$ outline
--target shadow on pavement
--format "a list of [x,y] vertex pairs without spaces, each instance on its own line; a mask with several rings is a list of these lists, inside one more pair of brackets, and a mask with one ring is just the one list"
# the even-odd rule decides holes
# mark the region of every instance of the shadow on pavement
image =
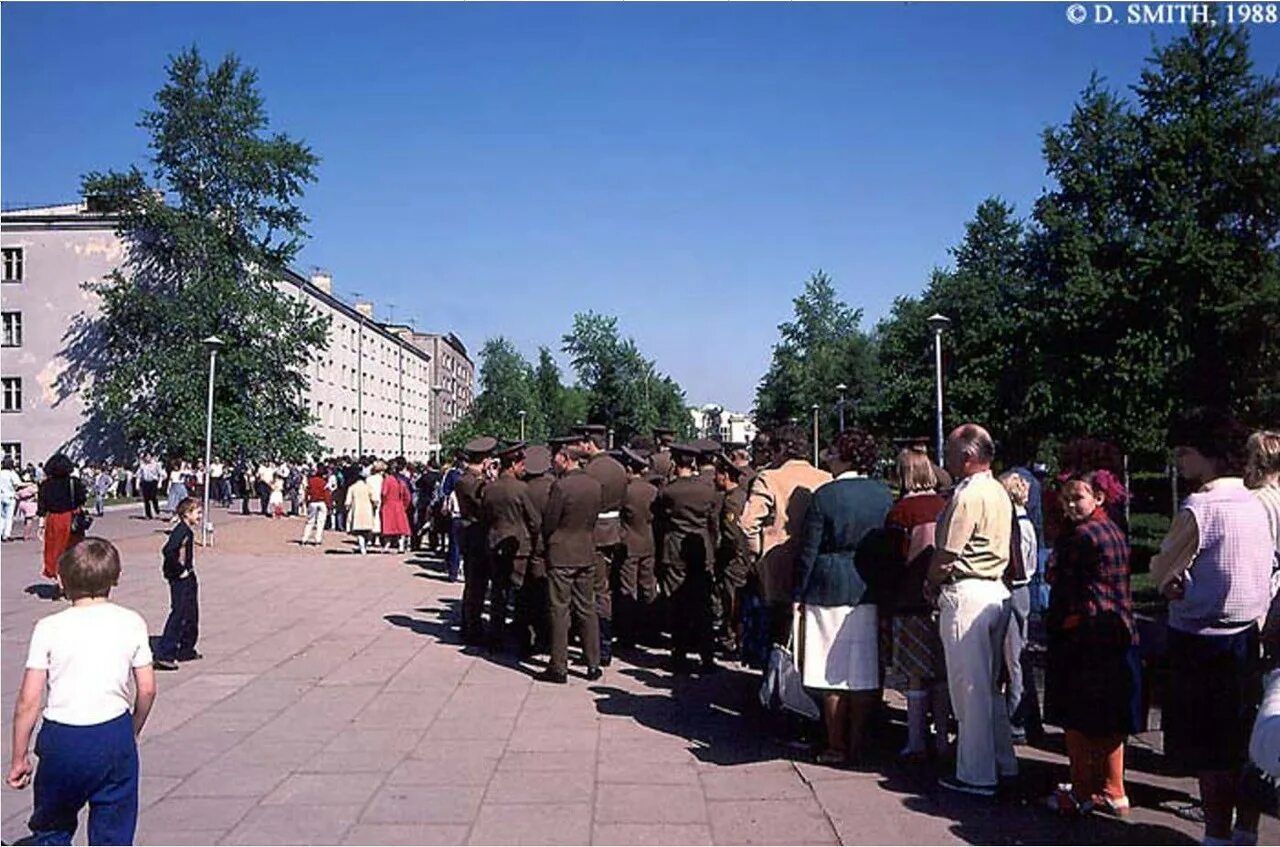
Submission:
[[40,599],[47,600],[59,600],[61,595],[59,587],[53,583],[39,583],[28,585],[25,590],[25,593],[33,595]]

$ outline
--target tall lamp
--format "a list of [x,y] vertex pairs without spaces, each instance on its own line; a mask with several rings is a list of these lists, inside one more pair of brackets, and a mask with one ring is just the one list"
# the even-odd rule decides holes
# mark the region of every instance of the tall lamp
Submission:
[[205,477],[203,484],[203,496],[202,545],[207,545],[212,524],[209,515],[210,489],[209,469],[211,465],[214,387],[217,353],[226,344],[214,334],[202,340],[202,344],[209,354],[209,371],[206,418],[205,459],[204,461]]
[[934,334],[935,362],[935,408],[936,460],[940,466],[945,465],[943,453],[944,442],[943,427],[943,393],[942,370],[942,334],[951,325],[951,320],[942,314],[936,313],[927,318],[927,322]]

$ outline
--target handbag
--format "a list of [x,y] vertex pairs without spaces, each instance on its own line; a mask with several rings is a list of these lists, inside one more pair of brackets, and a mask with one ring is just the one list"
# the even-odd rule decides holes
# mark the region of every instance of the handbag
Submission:
[[70,524],[71,533],[82,535],[87,533],[93,524],[93,518],[81,508],[73,513]]
[[793,625],[788,645],[773,645],[768,664],[759,694],[760,702],[766,709],[789,711],[814,721],[819,720],[820,714],[817,704],[804,689],[802,677],[795,663],[795,654],[798,627]]

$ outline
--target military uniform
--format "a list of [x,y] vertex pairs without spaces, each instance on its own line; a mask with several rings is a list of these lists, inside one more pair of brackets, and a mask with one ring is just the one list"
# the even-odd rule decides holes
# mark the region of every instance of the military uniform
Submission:
[[661,568],[659,581],[670,602],[673,668],[678,671],[685,669],[689,652],[698,652],[706,665],[713,660],[713,645],[710,624],[710,598],[713,567],[711,529],[714,518],[715,492],[695,477],[678,477],[663,487],[657,498],[655,511],[662,528]]
[[458,504],[462,529],[461,551],[464,559],[464,587],[462,609],[462,637],[467,644],[479,644],[483,639],[483,608],[491,577],[487,541],[487,530],[484,523],[482,506],[483,490],[487,483],[477,466],[498,446],[495,438],[483,437],[469,442],[464,448],[468,456],[468,463],[454,488]]
[[562,683],[567,677],[567,655],[570,614],[578,621],[590,677],[598,675],[600,663],[600,641],[595,602],[594,581],[596,552],[595,527],[601,504],[601,485],[581,468],[575,468],[556,480],[551,489],[542,528],[546,551],[550,593],[550,662],[544,679]]
[[[601,639],[601,658],[604,665],[610,665],[612,650],[612,587],[615,581],[614,576],[626,558],[621,521],[621,512],[629,477],[625,469],[616,459],[603,452],[598,452],[589,459],[584,471],[601,484],[602,502],[595,530],[595,541],[597,552],[594,579],[595,600]],[[584,437],[603,436],[604,426],[590,425],[576,428]]]
[[[497,479],[487,484],[483,489],[482,506],[483,522],[486,528],[491,580],[490,594],[489,643],[493,648],[500,648],[504,641],[507,612],[513,585],[522,583],[534,539],[539,536],[541,528],[541,514],[529,496],[526,483],[505,469]],[[516,444],[496,453],[505,463],[523,460],[523,444]]]
[[741,519],[747,498],[747,488],[743,481],[749,476],[739,467],[725,462],[721,469],[736,479],[736,486],[722,493],[718,516],[718,536],[716,549],[715,582],[712,598],[713,629],[719,638],[722,649],[731,654],[737,651],[741,592],[746,584],[751,562],[750,545],[741,526]]
[[653,431],[655,443],[655,449],[649,457],[649,465],[654,474],[660,478],[659,487],[671,479],[674,471],[674,467],[669,449],[670,439],[675,435],[674,430],[662,428],[658,428]]
[[[516,574],[515,625],[517,629],[518,647],[521,654],[526,656],[545,651],[549,642],[548,619],[548,582],[544,540],[540,530],[531,540],[531,549],[523,573]],[[538,516],[541,528],[554,479],[550,474],[551,458],[549,449],[536,445],[526,450],[526,492]]]
[[[622,524],[626,557],[618,573],[618,635],[621,643],[633,645],[642,633],[651,627],[653,605],[657,597],[657,585],[654,557],[653,510],[658,490],[652,483],[638,476],[632,476],[628,481],[622,509]],[[630,451],[624,451],[624,455],[632,469],[638,473],[648,465],[642,457]]]

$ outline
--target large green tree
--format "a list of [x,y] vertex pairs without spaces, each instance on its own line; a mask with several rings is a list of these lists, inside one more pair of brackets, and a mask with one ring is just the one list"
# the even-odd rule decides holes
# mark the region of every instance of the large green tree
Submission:
[[215,334],[227,343],[219,357],[215,387],[215,449],[226,456],[237,451],[302,456],[319,448],[305,429],[311,419],[303,398],[310,351],[326,346],[326,324],[275,287],[305,237],[305,217],[298,204],[304,186],[313,180],[317,158],[305,144],[271,130],[255,73],[230,55],[212,68],[194,47],[169,60],[166,82],[138,124],[150,134],[150,173],[138,169],[89,173],[83,180],[83,192],[96,204],[117,214],[128,256],[123,265],[96,289],[102,299],[101,318],[83,329],[81,339],[94,341],[92,379],[87,394],[93,421],[122,435],[130,448],[194,455],[203,452],[207,362],[201,339]]
[[803,292],[793,300],[794,318],[778,325],[780,339],[774,346],[770,367],[757,387],[755,413],[757,424],[765,427],[787,422],[792,419],[809,423],[814,403],[819,406],[819,425],[823,437],[830,437],[838,427],[838,384],[847,385],[845,415],[846,425],[868,421],[878,400],[875,352],[872,338],[860,328],[862,312],[840,300],[831,278],[820,269],[806,281]]
[[587,312],[575,314],[572,329],[562,337],[563,350],[569,354],[581,388],[586,392],[588,422],[603,424],[614,430],[615,444],[622,444],[635,435],[647,435],[655,426],[663,425],[685,433],[690,426],[683,391],[674,380],[658,371],[654,362],[643,355],[633,339],[620,336],[616,317]]
[[[940,312],[952,321],[944,336],[944,416],[947,421],[972,420],[984,422],[1007,442],[1022,433],[1029,410],[1035,408],[1036,395],[1029,391],[1035,367],[1027,345],[1032,322],[1029,287],[1023,268],[1023,229],[1011,206],[996,197],[981,202],[965,229],[965,238],[951,251],[954,267],[935,271],[920,298],[899,298],[876,331],[883,388],[877,420],[895,435],[921,435],[933,432],[935,368],[933,333],[926,318]],[[1019,439],[1018,453],[1028,446]]]

